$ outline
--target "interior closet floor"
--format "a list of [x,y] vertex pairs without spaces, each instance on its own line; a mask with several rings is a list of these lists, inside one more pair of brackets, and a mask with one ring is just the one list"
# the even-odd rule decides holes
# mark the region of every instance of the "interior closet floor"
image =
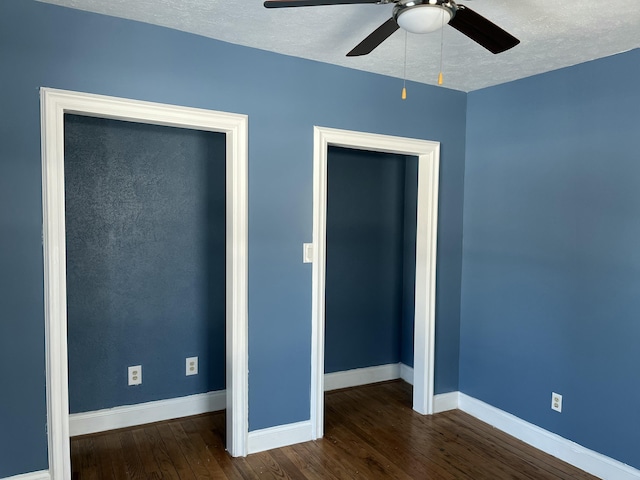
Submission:
[[541,452],[458,410],[423,417],[411,410],[412,387],[400,380],[329,392],[325,396],[325,439],[250,455],[245,458],[232,458],[224,450],[225,413],[220,412],[72,438],[71,443],[73,480],[140,479],[299,479],[303,480],[330,479],[455,479],[472,480],[531,479],[592,479],[596,478],[557,459]]

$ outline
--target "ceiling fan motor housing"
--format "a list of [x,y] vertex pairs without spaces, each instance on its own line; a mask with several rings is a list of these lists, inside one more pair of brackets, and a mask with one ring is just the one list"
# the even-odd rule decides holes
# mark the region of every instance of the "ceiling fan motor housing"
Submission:
[[455,16],[457,9],[457,5],[451,0],[400,0],[395,6],[393,10],[393,18],[400,27],[412,33],[427,33],[435,31],[441,28],[451,20]]
[[520,43],[518,39],[484,17],[462,4],[458,4],[453,0],[265,0],[264,5],[268,8],[297,7],[327,5],[356,4],[384,4],[395,3],[392,16],[369,35],[346,55],[350,57],[366,55],[370,53],[400,28],[413,33],[428,33],[441,29],[446,23],[492,53],[497,54],[512,48]]

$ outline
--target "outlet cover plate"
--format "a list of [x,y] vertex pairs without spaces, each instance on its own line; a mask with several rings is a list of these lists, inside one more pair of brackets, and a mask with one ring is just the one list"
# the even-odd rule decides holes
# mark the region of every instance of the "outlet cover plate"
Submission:
[[186,358],[186,376],[197,375],[198,373],[198,358],[197,356],[195,357],[190,357]]
[[558,412],[562,412],[562,395],[552,392],[552,401],[551,408],[556,411]]
[[128,367],[128,385],[133,386],[142,384],[142,372],[141,365],[136,366],[132,366]]

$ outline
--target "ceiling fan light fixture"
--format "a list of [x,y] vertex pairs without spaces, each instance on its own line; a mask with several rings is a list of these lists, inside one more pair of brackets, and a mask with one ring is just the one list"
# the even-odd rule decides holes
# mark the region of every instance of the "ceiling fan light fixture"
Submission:
[[394,11],[394,17],[398,25],[405,30],[412,33],[421,34],[433,32],[439,30],[453,18],[454,12],[453,8],[448,2],[429,0],[422,2],[417,0],[404,3],[398,3]]

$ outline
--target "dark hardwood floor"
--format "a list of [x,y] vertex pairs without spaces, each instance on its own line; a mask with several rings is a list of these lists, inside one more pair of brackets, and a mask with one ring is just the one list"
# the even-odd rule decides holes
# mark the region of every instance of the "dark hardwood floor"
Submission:
[[245,458],[232,458],[224,450],[225,412],[215,413],[73,438],[71,442],[73,480],[137,479],[148,480],[171,479],[299,479],[303,480],[334,479],[461,479],[465,480],[540,479],[593,479],[596,478],[537,450],[457,410],[425,417],[411,411],[411,386],[400,380],[326,393],[325,438],[320,440],[250,455]]

